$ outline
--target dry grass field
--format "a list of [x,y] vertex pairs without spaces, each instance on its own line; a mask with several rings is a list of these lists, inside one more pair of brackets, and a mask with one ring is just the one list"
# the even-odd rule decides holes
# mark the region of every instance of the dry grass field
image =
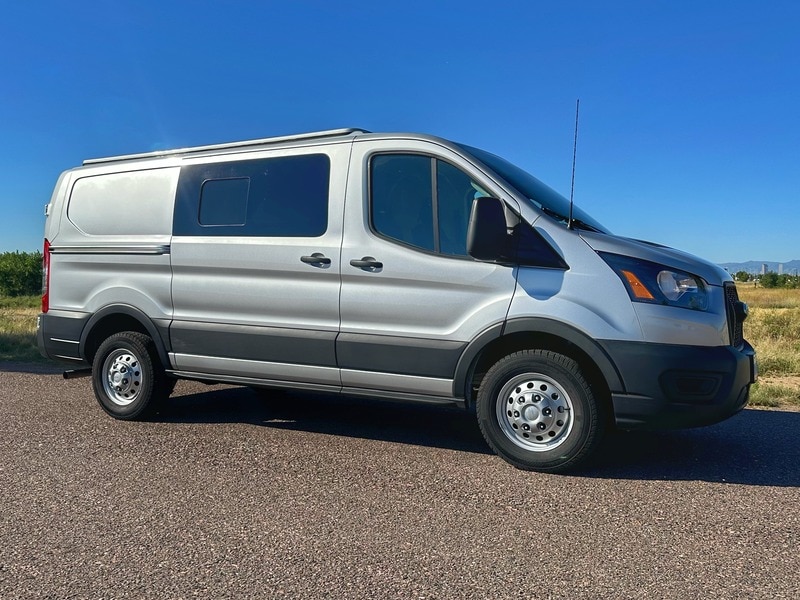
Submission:
[[800,408],[800,289],[772,289],[756,288],[752,284],[739,284],[738,287],[740,299],[748,303],[750,310],[749,316],[744,325],[745,338],[756,348],[760,374],[760,381],[752,388],[751,405],[760,406],[776,406]]
[[[744,326],[745,337],[757,349],[761,380],[752,388],[751,405],[800,409],[800,289],[771,289],[757,288],[750,284],[738,284],[741,299],[750,305],[750,315]],[[9,298],[0,298],[0,360],[27,361],[37,361],[42,360],[36,348],[35,337],[35,319],[39,309],[39,297]]]
[[35,333],[36,317],[40,310],[40,298],[35,296],[10,298],[0,296],[0,360],[19,361],[26,362],[43,360],[36,347]]

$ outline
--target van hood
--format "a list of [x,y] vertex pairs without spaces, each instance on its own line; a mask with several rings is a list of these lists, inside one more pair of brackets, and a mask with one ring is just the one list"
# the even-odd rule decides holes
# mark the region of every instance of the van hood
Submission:
[[719,266],[685,252],[651,242],[582,230],[579,235],[594,251],[618,254],[658,263],[702,277],[708,284],[720,286],[727,281],[732,281],[730,274]]

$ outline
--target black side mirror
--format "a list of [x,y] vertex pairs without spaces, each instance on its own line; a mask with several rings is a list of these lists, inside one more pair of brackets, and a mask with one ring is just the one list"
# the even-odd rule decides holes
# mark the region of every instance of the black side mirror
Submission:
[[489,261],[497,261],[508,257],[509,239],[503,203],[500,199],[488,197],[478,197],[473,200],[467,234],[467,250],[470,256],[478,260]]

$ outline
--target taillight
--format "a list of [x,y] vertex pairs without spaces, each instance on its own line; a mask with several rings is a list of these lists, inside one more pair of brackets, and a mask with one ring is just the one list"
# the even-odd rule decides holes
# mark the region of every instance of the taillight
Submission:
[[44,242],[43,255],[42,288],[42,313],[47,313],[49,309],[49,293],[50,271],[50,242],[45,238]]

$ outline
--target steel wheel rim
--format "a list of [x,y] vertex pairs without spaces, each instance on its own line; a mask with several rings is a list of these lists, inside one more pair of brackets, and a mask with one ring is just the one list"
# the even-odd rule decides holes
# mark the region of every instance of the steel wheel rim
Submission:
[[105,359],[103,367],[103,385],[106,396],[115,404],[119,406],[128,406],[138,398],[144,383],[144,379],[140,361],[136,355],[127,349],[119,349],[114,351]]
[[509,440],[522,449],[537,452],[549,451],[559,446],[568,439],[574,423],[572,400],[563,387],[556,380],[538,373],[525,373],[514,377],[504,385],[497,397],[496,404],[496,417],[501,430]]

